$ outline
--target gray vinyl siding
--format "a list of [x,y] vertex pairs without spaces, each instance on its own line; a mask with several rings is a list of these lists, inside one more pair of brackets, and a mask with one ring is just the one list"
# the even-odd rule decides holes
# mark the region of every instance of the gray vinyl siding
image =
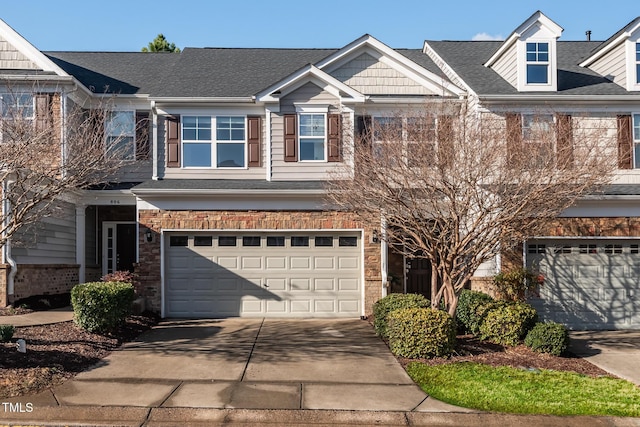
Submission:
[[39,67],[18,50],[5,39],[0,36],[0,69],[39,69]]
[[47,217],[19,232],[14,235],[15,244],[12,250],[12,255],[18,264],[76,264],[76,222],[75,205],[65,202],[59,202],[59,207],[52,216]]
[[362,54],[330,73],[334,77],[347,85],[364,94],[369,95],[433,95],[434,93],[415,81],[402,74],[390,66],[380,61],[367,53]]
[[[158,116],[158,173],[159,177],[167,179],[265,179],[266,173],[265,164],[267,160],[266,152],[265,133],[265,128],[266,124],[264,118],[262,121],[261,162],[261,166],[257,167],[230,169],[201,169],[167,168],[165,155],[166,147],[166,129],[164,117]],[[151,172],[148,176],[151,177]]]
[[514,87],[517,87],[518,82],[517,69],[517,50],[515,42],[511,48],[506,51],[495,63],[491,68]]
[[280,180],[289,181],[309,180],[314,181],[328,179],[328,172],[338,167],[342,163],[316,162],[284,162],[284,114],[296,114],[295,104],[315,103],[329,105],[329,113],[339,113],[339,101],[336,97],[314,84],[309,82],[281,99],[280,108],[280,113],[273,113],[271,119],[272,153],[272,180],[276,181]]
[[625,45],[622,43],[604,56],[593,63],[589,68],[612,81],[626,88],[626,64]]

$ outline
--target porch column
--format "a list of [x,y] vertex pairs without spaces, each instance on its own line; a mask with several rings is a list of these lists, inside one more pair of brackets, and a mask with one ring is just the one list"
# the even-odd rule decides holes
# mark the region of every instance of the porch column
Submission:
[[86,262],[85,245],[85,225],[86,205],[76,205],[76,262],[79,266],[79,283],[85,283],[85,266]]

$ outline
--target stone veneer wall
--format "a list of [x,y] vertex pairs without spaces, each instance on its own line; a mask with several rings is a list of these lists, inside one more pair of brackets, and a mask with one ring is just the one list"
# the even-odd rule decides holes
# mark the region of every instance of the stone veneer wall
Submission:
[[72,287],[79,283],[79,265],[75,264],[19,264],[14,283],[14,294],[11,302],[34,295],[52,295],[66,293],[70,292]]
[[10,265],[6,264],[0,264],[0,307],[4,307],[10,304],[8,300],[7,289],[8,280],[8,276],[10,271]]
[[[270,212],[264,211],[179,211],[139,210],[139,262],[135,268],[140,282],[140,290],[147,300],[148,306],[152,311],[161,312],[161,263],[160,232],[164,229],[217,230],[250,230],[254,229],[269,230],[285,229],[290,230],[345,229],[364,229],[364,253],[365,299],[364,303],[365,313],[371,314],[373,305],[382,295],[380,243],[371,243],[370,238],[373,228],[362,225],[353,214],[341,212],[295,211]],[[147,242],[144,234],[149,227],[154,235],[152,242]]]

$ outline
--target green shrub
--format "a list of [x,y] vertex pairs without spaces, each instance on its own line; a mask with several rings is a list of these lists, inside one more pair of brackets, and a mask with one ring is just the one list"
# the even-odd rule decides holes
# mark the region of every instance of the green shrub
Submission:
[[390,349],[395,355],[410,358],[426,358],[450,355],[455,347],[456,328],[454,319],[445,311],[429,308],[415,308],[398,309],[388,315],[388,332]]
[[505,272],[501,272],[494,276],[493,283],[498,299],[509,301],[524,301],[528,293],[535,291],[544,283],[544,276],[525,268],[518,268]]
[[376,302],[373,307],[374,321],[374,327],[377,334],[384,339],[388,338],[387,331],[387,316],[394,310],[406,308],[421,308],[430,307],[430,301],[422,295],[418,294],[407,294],[393,293],[384,297]]
[[75,322],[82,328],[90,332],[105,333],[112,331],[122,324],[130,313],[134,296],[134,289],[132,284],[119,282],[95,282],[76,285],[72,290],[71,297]]
[[[460,293],[456,310],[456,320],[463,333],[472,333],[474,328],[475,330],[479,328],[474,326],[480,323],[476,318],[475,309],[479,303],[484,303],[493,301],[492,297],[484,293],[465,289]],[[472,330],[472,324],[474,327]]]
[[1,326],[0,324],[0,342],[9,342],[13,336],[15,329],[13,325],[6,324],[2,324]]
[[528,331],[532,329],[538,319],[537,311],[528,304],[520,302],[509,302],[511,303],[496,304],[488,310],[480,327],[480,334],[482,339],[486,339],[498,344],[509,345],[517,345],[526,335]]
[[525,339],[525,344],[535,351],[559,356],[565,352],[569,344],[569,335],[567,330],[564,325],[553,322],[548,322],[546,323],[538,323],[530,330]]

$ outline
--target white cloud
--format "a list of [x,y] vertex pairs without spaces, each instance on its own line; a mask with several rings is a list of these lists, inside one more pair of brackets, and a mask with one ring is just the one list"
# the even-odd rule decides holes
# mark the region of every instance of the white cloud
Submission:
[[491,35],[487,33],[482,32],[475,35],[472,38],[473,41],[500,41],[504,40],[504,38],[501,34],[495,35]]

